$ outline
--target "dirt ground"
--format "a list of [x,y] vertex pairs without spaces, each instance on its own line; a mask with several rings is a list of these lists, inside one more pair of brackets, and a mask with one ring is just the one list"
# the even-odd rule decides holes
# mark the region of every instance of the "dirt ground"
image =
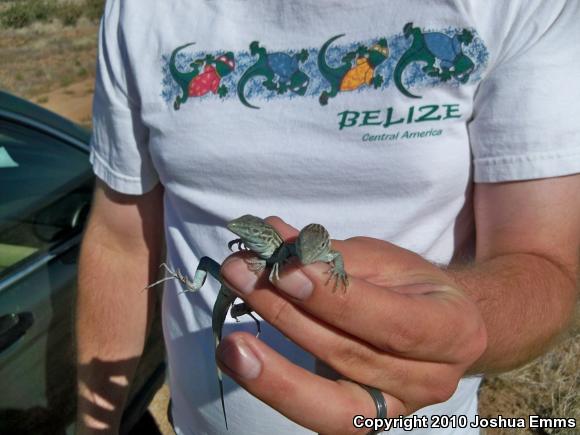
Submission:
[[66,87],[57,89],[46,94],[41,94],[35,101],[42,106],[84,126],[89,127],[91,123],[92,105],[92,97],[94,89],[94,78],[89,78],[73,84]]

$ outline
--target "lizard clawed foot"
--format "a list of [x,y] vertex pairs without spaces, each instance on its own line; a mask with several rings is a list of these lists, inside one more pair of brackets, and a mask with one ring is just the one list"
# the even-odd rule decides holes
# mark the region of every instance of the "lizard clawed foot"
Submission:
[[234,252],[232,248],[233,248],[233,246],[237,245],[237,250],[240,251],[244,251],[249,250],[244,244],[243,240],[241,239],[235,239],[229,242],[228,243],[228,247],[230,251]]
[[238,317],[244,315],[248,315],[255,321],[257,328],[256,338],[259,338],[261,331],[261,326],[259,320],[252,314],[253,310],[245,303],[240,303],[232,306],[230,310],[230,314],[238,323],[239,321]]
[[265,269],[266,265],[266,261],[262,259],[258,258],[248,258],[244,261],[248,264],[250,271],[258,273]]
[[334,284],[332,292],[335,293],[338,287],[339,280],[342,283],[343,293],[346,293],[346,290],[349,284],[348,276],[345,271],[338,270],[333,266],[327,273],[330,275],[328,279],[325,284],[326,286],[334,278]]
[[198,290],[190,280],[177,268],[174,272],[165,262],[160,265],[160,268],[164,268],[169,275],[169,276],[163,278],[145,287],[142,291],[149,289],[168,280],[173,279],[177,279],[187,287],[187,289],[180,293],[189,292],[194,292]]
[[274,284],[274,281],[278,281],[280,279],[279,276],[279,263],[274,263],[272,267],[272,269],[269,276],[269,281]]
[[255,337],[258,338],[260,337],[261,333],[261,325],[258,319],[251,313],[247,313],[255,322],[256,323],[257,331]]

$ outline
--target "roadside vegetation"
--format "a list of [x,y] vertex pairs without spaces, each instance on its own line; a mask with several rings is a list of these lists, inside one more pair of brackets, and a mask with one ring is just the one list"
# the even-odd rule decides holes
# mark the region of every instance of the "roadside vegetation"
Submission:
[[47,101],[47,93],[84,81],[91,83],[94,77],[96,56],[98,23],[106,0],[0,0],[0,84],[0,88],[42,104]]
[[92,21],[97,21],[100,17],[104,4],[104,0],[67,0],[63,1],[51,0],[0,0],[3,6],[0,10],[0,23],[3,28],[9,28],[18,29],[23,28],[37,22],[45,23],[57,20],[66,26],[75,26],[80,18],[84,17]]

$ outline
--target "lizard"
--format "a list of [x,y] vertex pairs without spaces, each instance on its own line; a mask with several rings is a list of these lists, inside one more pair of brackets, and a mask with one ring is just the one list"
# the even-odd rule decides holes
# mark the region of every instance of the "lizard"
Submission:
[[[340,253],[332,249],[328,231],[320,224],[309,224],[301,230],[295,242],[285,242],[275,228],[260,218],[252,215],[245,215],[229,222],[226,227],[240,238],[228,242],[229,249],[236,245],[238,249],[251,251],[258,256],[245,259],[251,270],[258,273],[262,271],[267,267],[272,267],[268,278],[272,283],[279,278],[280,266],[291,257],[295,256],[305,265],[320,261],[332,263],[328,283],[334,276],[335,280],[334,292],[339,281],[343,283],[345,291],[348,284],[348,280],[344,267],[344,263]],[[212,332],[214,337],[215,351],[221,342],[223,327],[228,310],[235,319],[245,314],[250,315],[257,324],[258,330],[257,337],[260,333],[260,325],[258,320],[253,316],[251,307],[244,303],[234,305],[237,295],[224,284],[220,271],[221,265],[209,257],[202,257],[192,280],[179,271],[172,271],[166,264],[162,264],[170,275],[146,287],[150,288],[168,279],[177,279],[186,286],[186,291],[198,291],[203,285],[208,273],[221,283],[216,301],[212,310]],[[221,370],[217,366],[217,372],[222,410],[226,427],[228,427],[223,390],[223,378]]]
[[217,57],[210,55],[197,59],[189,64],[190,70],[185,72],[178,69],[177,62],[177,56],[180,51],[185,48],[194,45],[195,42],[186,44],[182,45],[174,49],[169,60],[169,71],[174,81],[179,87],[181,91],[181,95],[178,94],[174,102],[174,109],[179,110],[181,106],[188,100],[188,97],[199,97],[211,92],[220,96],[220,98],[224,98],[228,93],[226,85],[220,85],[222,78],[230,74],[235,68],[234,54],[231,51]]
[[[279,263],[283,261],[291,255],[278,232],[270,225],[260,218],[250,215],[245,215],[229,222],[227,226],[230,230],[240,237],[228,243],[230,250],[236,244],[239,249],[250,250],[258,256],[247,260],[252,271],[259,272],[272,264],[272,279],[278,276]],[[231,314],[236,320],[240,316],[247,314],[253,318],[257,325],[259,335],[261,330],[259,322],[252,314],[251,308],[244,303],[233,306],[237,295],[223,283],[220,271],[221,265],[210,257],[204,256],[200,260],[192,281],[179,270],[173,271],[166,263],[161,264],[170,275],[146,287],[150,288],[169,279],[176,279],[185,285],[186,291],[195,292],[202,288],[208,273],[221,283],[212,311],[212,331],[214,339],[215,351],[221,342],[223,327],[228,311],[231,307]],[[221,403],[226,429],[228,428],[227,417],[225,406],[223,384],[223,376],[221,370],[217,366],[217,373]]]
[[422,71],[429,76],[438,78],[444,82],[454,78],[461,84],[466,84],[475,67],[473,61],[463,53],[463,45],[468,46],[473,40],[473,33],[466,29],[452,36],[439,32],[423,32],[418,27],[414,27],[410,21],[404,26],[403,34],[407,39],[412,37],[412,43],[402,55],[396,65],[393,73],[394,83],[401,93],[410,98],[423,98],[412,93],[403,85],[403,73],[410,64],[417,62],[427,64],[422,67]]
[[344,268],[344,262],[342,256],[339,252],[332,249],[330,236],[325,227],[319,224],[314,223],[306,226],[300,231],[294,247],[295,254],[303,265],[310,264],[319,261],[332,264],[326,284],[334,277],[335,281],[333,292],[336,291],[339,281],[342,282],[345,291],[349,284],[347,275]]
[[250,54],[253,56],[258,56],[258,60],[244,72],[239,81],[237,87],[238,95],[241,102],[246,106],[251,108],[258,109],[258,107],[253,105],[248,102],[245,96],[245,87],[250,80],[255,77],[265,77],[261,85],[268,90],[283,94],[289,90],[298,95],[304,95],[311,79],[298,67],[308,59],[309,55],[308,51],[304,49],[292,56],[284,52],[268,53],[266,49],[260,46],[258,41],[253,41],[250,45]]
[[318,57],[318,68],[323,77],[327,80],[331,87],[330,91],[323,91],[319,98],[319,103],[324,106],[328,104],[329,98],[335,97],[339,92],[350,91],[357,89],[365,85],[371,85],[376,89],[380,87],[383,83],[383,77],[375,72],[377,67],[387,60],[389,54],[389,50],[387,40],[383,38],[369,48],[361,45],[356,51],[352,51],[343,56],[341,60],[341,64],[335,67],[330,66],[327,62],[327,52],[331,44],[336,40],[344,36],[344,33],[333,37],[324,43],[319,52]]

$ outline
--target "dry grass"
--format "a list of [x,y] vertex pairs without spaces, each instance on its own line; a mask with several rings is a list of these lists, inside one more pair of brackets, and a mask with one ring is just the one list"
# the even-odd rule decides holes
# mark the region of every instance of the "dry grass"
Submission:
[[94,77],[97,41],[96,36],[97,24],[87,20],[80,20],[77,26],[71,27],[64,26],[58,22],[48,23],[36,23],[25,29],[0,30],[0,56],[2,63],[0,70],[0,88],[7,90],[17,95],[32,99],[58,88],[64,87],[90,77]]
[[500,415],[510,417],[527,417],[531,415],[538,415],[542,417],[567,418],[575,418],[578,427],[574,429],[547,429],[543,431],[519,430],[489,430],[487,434],[533,434],[580,434],[580,316],[577,315],[573,326],[570,332],[564,340],[550,352],[533,362],[517,370],[496,376],[487,378],[482,387],[480,397],[480,415],[488,417]]
[[[17,95],[32,99],[39,97],[55,89],[64,87],[85,79],[94,77],[97,40],[98,21],[105,0],[0,0],[0,58],[2,62],[0,69],[0,89],[5,89]],[[12,17],[16,26],[6,26],[6,17]],[[24,28],[19,28],[19,22],[27,24]]]

